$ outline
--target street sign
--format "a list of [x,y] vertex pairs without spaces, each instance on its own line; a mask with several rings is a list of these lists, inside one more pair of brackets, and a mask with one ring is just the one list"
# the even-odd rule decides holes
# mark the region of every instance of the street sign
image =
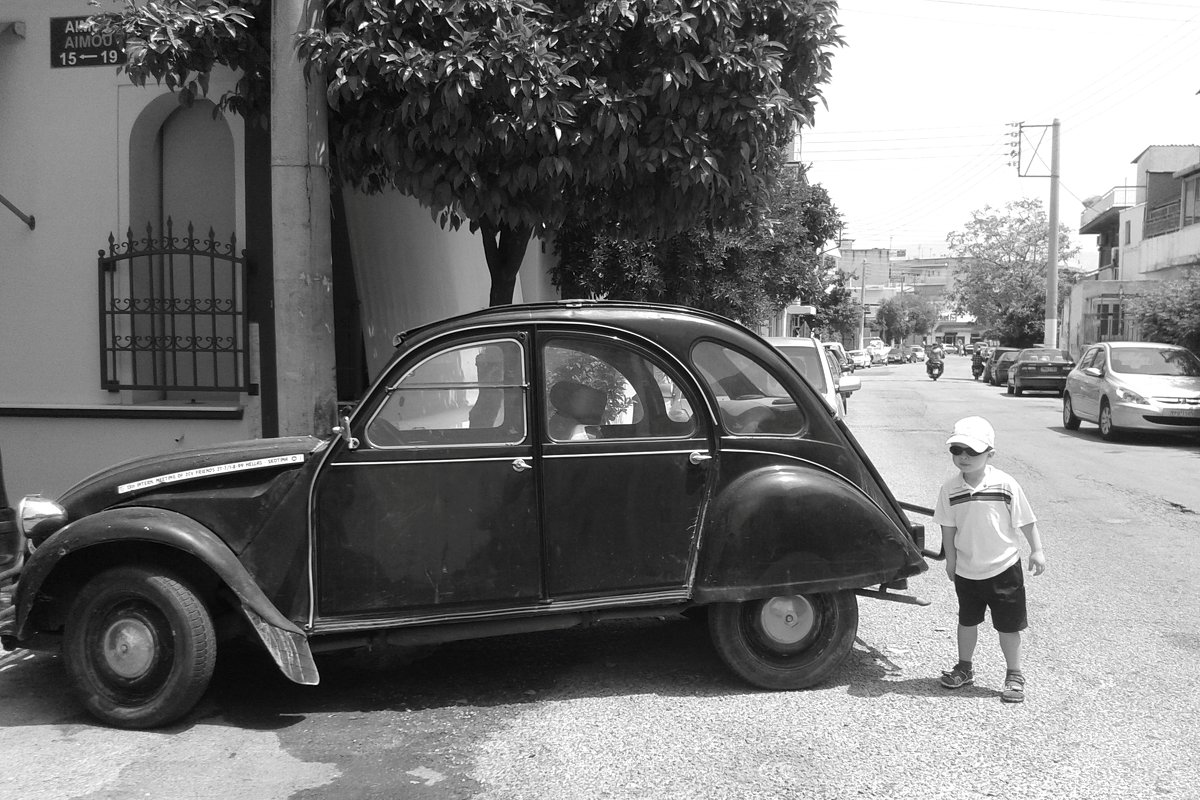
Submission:
[[100,35],[92,33],[85,24],[87,16],[73,17],[54,17],[50,19],[51,68],[99,66],[113,66],[125,63],[126,59],[123,42],[110,35]]

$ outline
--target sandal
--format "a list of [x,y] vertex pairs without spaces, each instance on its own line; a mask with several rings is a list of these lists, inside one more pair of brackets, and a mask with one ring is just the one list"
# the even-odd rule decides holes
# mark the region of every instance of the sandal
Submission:
[[1024,701],[1025,697],[1024,686],[1025,688],[1025,680],[1023,674],[1019,672],[1010,672],[1006,674],[1004,688],[1001,694],[1001,698],[1003,702],[1012,703],[1020,703]]
[[956,665],[952,670],[943,672],[941,678],[941,683],[945,688],[956,689],[974,682],[973,669],[964,668],[960,665]]

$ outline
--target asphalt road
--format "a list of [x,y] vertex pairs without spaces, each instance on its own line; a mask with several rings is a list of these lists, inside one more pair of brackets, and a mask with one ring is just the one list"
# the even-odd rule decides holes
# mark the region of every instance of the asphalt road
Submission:
[[902,798],[906,800],[990,798],[1197,798],[1200,792],[1200,482],[1196,478],[1200,445],[1194,440],[1142,438],[1106,444],[1087,423],[1075,434],[1061,429],[1057,396],[1013,397],[969,379],[969,359],[950,357],[946,375],[934,384],[917,364],[861,370],[863,388],[850,402],[849,423],[900,499],[931,506],[937,486],[953,469],[943,443],[955,419],[972,413],[989,416],[997,430],[997,465],[1020,479],[1040,517],[1049,569],[1029,585],[1031,626],[1025,640],[1029,700],[1018,707],[999,702],[1004,665],[994,634],[984,628],[976,657],[977,685],[950,693],[936,679],[954,661],[954,593],[939,563],[911,582],[913,591],[932,602],[925,608],[861,599],[860,641],[837,678],[814,690],[780,694],[747,689],[716,661],[702,625],[688,622],[614,624],[583,630],[448,645],[412,664],[391,653],[323,661],[321,687],[293,687],[252,654],[223,658],[211,692],[187,723],[163,732],[121,732],[95,726],[71,698],[58,659],[18,653],[0,655],[0,746],[6,768],[0,799],[151,798],[398,798],[532,800],[679,798]]

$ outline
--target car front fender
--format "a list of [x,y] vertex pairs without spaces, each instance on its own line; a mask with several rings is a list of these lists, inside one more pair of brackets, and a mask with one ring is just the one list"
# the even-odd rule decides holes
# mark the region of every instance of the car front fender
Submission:
[[693,595],[697,602],[720,602],[786,594],[799,594],[862,588],[914,575],[928,569],[921,552],[909,533],[858,488],[840,476],[812,465],[779,465],[753,469],[718,491],[707,520]]
[[42,588],[58,568],[68,560],[93,548],[98,552],[104,545],[147,543],[169,547],[193,557],[213,572],[239,599],[242,612],[285,675],[296,683],[317,684],[319,677],[305,633],[276,608],[233,552],[217,535],[194,519],[170,510],[148,507],[120,507],[101,511],[70,523],[55,533],[31,554],[24,567],[14,594],[16,614],[15,632],[17,640],[29,637],[33,609]]

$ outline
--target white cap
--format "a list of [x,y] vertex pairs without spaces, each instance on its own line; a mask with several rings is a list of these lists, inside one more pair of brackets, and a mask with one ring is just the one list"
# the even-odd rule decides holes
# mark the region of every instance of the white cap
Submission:
[[962,444],[980,453],[994,448],[995,436],[994,429],[986,419],[978,416],[962,418],[956,422],[952,436],[947,440],[947,444]]

